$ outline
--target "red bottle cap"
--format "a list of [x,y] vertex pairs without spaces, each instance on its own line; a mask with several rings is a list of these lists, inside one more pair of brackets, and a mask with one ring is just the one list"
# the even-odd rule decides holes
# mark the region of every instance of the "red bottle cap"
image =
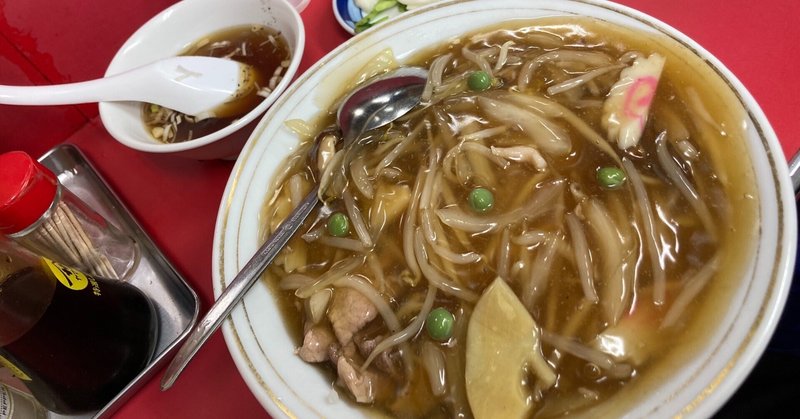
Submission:
[[26,228],[38,220],[47,210],[51,206],[57,191],[58,180],[52,172],[26,153],[21,151],[12,151],[0,155],[0,231],[4,234],[13,234]]

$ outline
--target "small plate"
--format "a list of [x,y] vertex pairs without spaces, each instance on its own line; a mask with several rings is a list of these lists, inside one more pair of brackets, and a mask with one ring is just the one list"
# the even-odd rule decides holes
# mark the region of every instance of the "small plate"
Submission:
[[355,24],[364,17],[365,13],[357,6],[353,0],[332,0],[333,11],[336,19],[345,30],[351,34],[355,34]]
[[[365,16],[369,13],[369,11],[365,11],[358,7],[354,0],[333,0],[333,10],[336,18],[339,23],[345,30],[351,34],[356,34],[355,26]],[[378,15],[380,17],[385,17],[384,21],[403,13],[394,7]]]

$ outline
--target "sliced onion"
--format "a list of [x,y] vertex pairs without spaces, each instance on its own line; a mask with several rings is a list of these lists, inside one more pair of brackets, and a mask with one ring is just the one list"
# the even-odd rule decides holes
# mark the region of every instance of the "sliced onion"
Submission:
[[535,147],[527,146],[498,147],[492,146],[490,149],[492,154],[502,158],[514,161],[527,163],[533,166],[538,171],[544,171],[547,167],[547,163],[545,160]]
[[368,253],[366,261],[368,266],[372,275],[373,275],[374,281],[378,284],[377,288],[380,293],[384,293],[386,290],[386,281],[384,273],[379,261],[375,253]]
[[363,243],[359,240],[351,239],[351,238],[327,236],[328,235],[323,235],[316,240],[322,244],[328,246],[350,251],[355,252],[363,253],[369,251],[369,248],[365,247]]
[[520,235],[511,237],[511,242],[518,245],[525,246],[531,246],[539,244],[545,241],[548,236],[548,233],[538,230],[534,230],[521,233]]
[[509,280],[510,258],[511,245],[510,240],[510,232],[509,228],[505,228],[501,234],[500,245],[500,249],[498,253],[497,270],[497,275],[505,280]]
[[433,185],[436,178],[436,172],[438,167],[438,163],[440,155],[440,149],[430,150],[426,177],[420,197],[419,208],[423,210],[430,208],[432,199]]
[[703,267],[699,272],[685,282],[685,285],[680,293],[675,299],[663,319],[660,327],[663,328],[673,326],[681,316],[686,308],[706,285],[716,272],[719,265],[719,255],[715,254]]
[[428,243],[435,244],[437,240],[437,236],[432,223],[433,221],[432,210],[428,209],[421,209],[420,212],[420,225],[422,229],[424,236]]
[[582,226],[576,215],[572,213],[566,214],[566,220],[574,253],[575,260],[585,298],[592,303],[596,303],[598,299],[594,284],[594,267],[592,263],[592,257],[584,231]]
[[581,75],[551,86],[547,90],[548,95],[556,95],[580,86],[589,82],[602,75],[612,71],[618,70],[626,66],[624,65],[613,65],[594,69]]
[[553,118],[558,117],[573,126],[584,138],[611,158],[616,162],[621,165],[620,158],[608,142],[581,118],[569,109],[558,103],[539,96],[511,92],[501,97],[510,101],[524,106],[544,114]]
[[432,249],[438,256],[447,261],[455,264],[459,264],[463,265],[477,263],[482,259],[481,255],[474,252],[459,253],[454,252],[445,246],[433,243],[428,243]]
[[508,53],[509,49],[514,43],[512,40],[507,41],[501,46],[497,61],[494,68],[495,71],[499,71],[506,63],[508,58]]
[[281,290],[295,290],[304,287],[312,285],[316,280],[316,279],[307,275],[297,273],[293,273],[282,278],[278,285]]
[[[394,149],[385,156],[384,157],[375,168],[375,173],[380,173],[382,169],[387,167],[397,158],[403,153],[419,134],[420,129],[415,129],[404,139],[397,144]],[[424,126],[421,123],[419,126],[420,127]]]
[[431,63],[427,82],[421,98],[423,103],[429,103],[435,90],[442,84],[442,76],[444,71],[452,56],[452,53],[448,53],[438,57]]
[[522,285],[522,302],[530,311],[534,306],[538,299],[544,292],[547,287],[549,275],[556,256],[556,252],[561,241],[557,236],[553,235],[546,240],[544,246],[538,250],[537,255],[531,265],[530,275]]
[[481,155],[502,169],[506,169],[508,167],[508,163],[504,158],[500,157],[493,153],[490,148],[476,142],[464,142],[460,148],[464,151],[472,151],[477,153]]
[[333,155],[320,176],[318,195],[322,201],[327,190],[333,183],[337,169],[341,169],[343,165],[345,151],[339,150]]
[[425,341],[422,346],[421,353],[422,363],[426,370],[431,388],[433,396],[441,396],[445,394],[447,386],[446,379],[444,354],[436,345],[429,341]]
[[559,49],[547,52],[525,63],[520,71],[518,78],[518,88],[522,91],[524,91],[538,68],[543,64],[548,62],[557,60],[566,62],[566,61],[583,63],[586,67],[593,68],[606,66],[610,65],[613,61],[610,56],[600,52],[577,51],[571,50]]
[[350,173],[353,183],[360,193],[367,198],[372,199],[374,196],[374,189],[366,165],[365,159],[363,155],[359,155],[350,163]]
[[350,273],[364,264],[366,257],[362,255],[360,256],[354,256],[338,261],[332,265],[330,269],[315,280],[313,284],[299,288],[294,294],[299,298],[308,298],[316,292],[324,288],[330,287],[332,282],[341,277]]
[[365,248],[372,248],[374,244],[361,212],[358,207],[351,193],[346,189],[343,193],[343,198],[347,212],[357,236]]
[[415,235],[414,248],[418,264],[422,273],[429,283],[446,294],[474,303],[478,300],[478,295],[472,291],[464,288],[448,279],[434,266],[430,262],[425,246],[421,231],[417,230]]
[[321,225],[319,227],[313,228],[307,232],[300,237],[307,242],[312,242],[317,240],[322,237],[325,231],[325,226]]
[[480,95],[476,100],[480,107],[493,119],[505,124],[519,126],[538,148],[547,154],[558,156],[566,156],[571,150],[572,146],[570,137],[567,131],[553,121],[541,115],[508,102],[488,98]]
[[623,166],[632,186],[636,201],[636,209],[642,219],[645,238],[645,243],[650,257],[651,269],[653,276],[653,298],[655,304],[660,305],[664,304],[666,289],[666,283],[664,266],[660,258],[660,250],[657,237],[654,216],[652,211],[644,184],[640,175],[631,161],[627,159],[622,159]]
[[610,355],[583,344],[574,339],[561,336],[545,330],[542,330],[542,337],[543,341],[562,351],[589,362],[599,367],[604,370],[609,371],[617,370],[618,365],[624,365],[616,363]]
[[498,126],[496,127],[488,128],[481,130],[468,134],[463,135],[461,138],[464,141],[472,141],[485,139],[493,137],[504,133],[508,130],[508,126]]
[[425,179],[425,167],[420,167],[417,174],[414,188],[413,188],[408,208],[405,213],[403,219],[402,233],[403,247],[403,251],[406,263],[408,267],[414,275],[415,278],[420,278],[421,272],[415,256],[414,247],[414,237],[417,221],[416,219],[418,211],[417,211],[422,191],[422,186]]
[[717,229],[710,212],[704,201],[701,200],[698,193],[672,158],[666,146],[666,131],[663,131],[656,139],[656,146],[658,160],[671,182],[676,186],[683,196],[690,204],[697,214],[708,234],[716,241],[717,236]]
[[332,290],[328,289],[323,289],[316,292],[308,299],[308,308],[312,323],[317,324],[324,316],[327,310],[327,308],[332,296]]
[[361,368],[362,371],[366,369],[376,357],[388,349],[409,340],[418,334],[424,325],[425,320],[429,313],[433,305],[436,293],[436,288],[431,284],[429,284],[425,299],[422,307],[419,313],[410,324],[400,331],[379,342],[370,354]]
[[302,173],[297,173],[291,177],[288,182],[288,186],[290,198],[293,207],[297,207],[304,197],[305,196],[304,189],[305,191],[306,182]]
[[565,181],[561,179],[546,183],[533,193],[533,197],[526,203],[520,207],[495,217],[478,216],[473,214],[469,214],[457,207],[449,207],[436,210],[437,215],[443,223],[452,228],[472,233],[484,233],[494,231],[505,226],[517,223],[524,219],[533,220],[553,209],[551,204],[555,202],[562,194]]
[[616,325],[629,305],[633,284],[630,267],[626,263],[626,259],[633,253],[623,247],[623,236],[619,231],[602,203],[595,199],[587,199],[581,204],[586,223],[594,234],[601,258],[600,265],[602,269],[602,283],[605,284],[601,293],[601,301],[609,326]]
[[462,55],[468,60],[472,62],[488,75],[493,76],[493,72],[491,66],[487,60],[480,55],[472,51],[468,48],[465,45],[462,49]]

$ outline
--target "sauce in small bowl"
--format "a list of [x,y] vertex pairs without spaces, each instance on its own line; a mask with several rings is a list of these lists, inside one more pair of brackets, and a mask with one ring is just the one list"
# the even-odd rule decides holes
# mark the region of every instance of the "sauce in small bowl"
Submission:
[[252,66],[256,75],[255,91],[247,93],[242,100],[231,101],[229,105],[236,108],[224,112],[230,116],[202,118],[184,114],[155,104],[145,103],[142,108],[142,116],[147,129],[154,139],[166,143],[173,143],[187,141],[210,134],[223,128],[250,111],[271,94],[286,73],[291,59],[291,52],[284,36],[278,31],[270,27],[259,25],[244,25],[230,28],[213,33],[194,42],[180,55],[189,56],[206,56],[230,59]]

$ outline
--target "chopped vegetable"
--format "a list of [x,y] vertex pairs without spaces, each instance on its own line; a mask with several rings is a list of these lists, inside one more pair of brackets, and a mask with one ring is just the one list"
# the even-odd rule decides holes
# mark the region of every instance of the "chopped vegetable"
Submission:
[[379,0],[368,14],[356,23],[354,32],[359,33],[389,18],[388,12],[395,8],[398,12],[402,12],[407,9],[405,5],[396,0]]
[[597,171],[596,175],[597,179],[601,186],[607,189],[615,189],[619,187],[623,184],[626,179],[625,172],[621,169],[617,167],[602,167]]
[[475,419],[496,418],[530,418],[534,398],[530,386],[526,385],[530,371],[545,390],[555,383],[556,375],[542,355],[540,330],[526,309],[503,279],[497,278],[484,292],[476,305],[468,325],[466,344],[465,380],[469,404]]
[[484,91],[490,88],[492,84],[492,76],[484,71],[475,71],[469,75],[467,82],[470,89],[474,91]]
[[472,190],[468,197],[469,204],[472,210],[478,213],[484,213],[489,211],[493,207],[494,203],[494,197],[491,191],[485,188],[478,187]]
[[349,230],[349,221],[346,215],[340,212],[334,212],[329,218],[327,224],[327,228],[330,235],[336,237],[343,237],[347,235]]
[[450,339],[453,333],[455,318],[447,309],[440,307],[431,311],[427,317],[426,324],[426,328],[431,338],[438,341],[445,341]]
[[655,306],[647,304],[639,304],[631,313],[626,313],[616,325],[608,328],[598,335],[592,343],[593,347],[612,356],[617,362],[629,362],[635,367],[644,364],[653,354],[653,350],[658,347],[662,337],[658,333],[658,324],[660,315]]
[[371,231],[376,232],[380,231],[386,226],[394,222],[403,214],[409,203],[411,196],[411,192],[408,185],[398,185],[385,183],[381,182],[378,186],[375,192],[371,207],[369,212],[370,216],[370,225]]

